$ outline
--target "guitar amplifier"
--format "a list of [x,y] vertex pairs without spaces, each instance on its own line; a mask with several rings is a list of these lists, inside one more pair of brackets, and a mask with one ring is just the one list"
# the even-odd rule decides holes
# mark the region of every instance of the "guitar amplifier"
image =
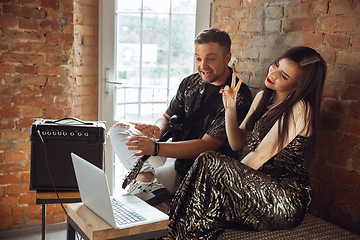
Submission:
[[103,170],[104,158],[104,153],[105,135],[106,129],[104,121],[84,121],[74,118],[64,118],[59,120],[41,119],[36,119],[30,129],[31,153],[30,184],[30,190],[45,191],[54,191],[54,184],[57,191],[78,191],[77,182],[71,158],[72,152],[80,156]]

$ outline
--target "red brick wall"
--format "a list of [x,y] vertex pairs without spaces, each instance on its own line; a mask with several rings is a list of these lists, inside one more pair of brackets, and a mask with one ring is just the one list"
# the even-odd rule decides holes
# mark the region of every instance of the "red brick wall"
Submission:
[[[0,230],[41,224],[41,205],[35,205],[35,191],[29,191],[30,167],[30,152],[29,129],[35,118],[42,118],[57,119],[65,117],[74,117],[84,120],[97,120],[98,92],[97,78],[98,66],[98,0],[2,0],[0,4],[0,33],[2,38],[0,42],[0,98],[1,114],[0,127],[1,132],[0,139]],[[63,222],[66,218],[59,204],[49,205],[47,207],[47,223]]]
[[312,184],[314,189],[313,196],[313,201],[310,212],[328,221],[360,234],[360,0],[288,0],[284,1],[240,0],[213,0],[214,16],[214,26],[225,30],[230,33],[233,43],[232,51],[234,59],[235,68],[241,78],[256,92],[262,87],[270,61],[274,59],[278,54],[289,47],[303,45],[314,48],[321,53],[328,64],[328,70],[322,104],[321,129],[318,151],[318,158],[311,168]]

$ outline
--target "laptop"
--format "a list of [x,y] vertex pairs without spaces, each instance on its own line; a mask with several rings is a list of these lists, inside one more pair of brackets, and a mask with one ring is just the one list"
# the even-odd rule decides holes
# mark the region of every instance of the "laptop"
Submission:
[[[72,152],[71,156],[74,168],[79,190],[83,204],[90,209],[115,229],[123,229],[157,222],[164,221],[168,221],[169,217],[159,210],[133,195],[127,194],[119,195],[110,197],[110,194],[107,179],[104,171]],[[121,205],[122,209],[118,210],[114,209],[116,205]],[[116,220],[116,215],[120,216],[120,220]]]

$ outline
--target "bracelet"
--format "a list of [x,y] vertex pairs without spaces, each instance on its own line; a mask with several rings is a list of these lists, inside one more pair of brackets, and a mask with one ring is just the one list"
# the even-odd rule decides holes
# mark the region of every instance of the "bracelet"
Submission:
[[154,142],[155,146],[154,144],[154,152],[153,156],[157,156],[159,152],[159,143],[158,142]]

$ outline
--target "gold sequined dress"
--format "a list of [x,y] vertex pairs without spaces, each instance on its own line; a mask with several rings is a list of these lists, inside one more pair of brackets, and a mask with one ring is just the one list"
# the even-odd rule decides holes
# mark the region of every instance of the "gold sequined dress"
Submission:
[[[226,228],[237,228],[260,231],[292,228],[298,226],[302,221],[311,201],[311,190],[308,173],[304,161],[304,146],[307,138],[297,135],[282,151],[281,158],[273,157],[257,170],[251,168],[241,163],[239,159],[234,159],[216,152],[206,152],[198,157],[181,184],[173,199],[169,211],[170,218],[168,239],[215,239]],[[258,135],[258,130],[261,120],[255,124],[253,131],[248,136],[248,147],[250,151],[255,149],[260,142]]]

